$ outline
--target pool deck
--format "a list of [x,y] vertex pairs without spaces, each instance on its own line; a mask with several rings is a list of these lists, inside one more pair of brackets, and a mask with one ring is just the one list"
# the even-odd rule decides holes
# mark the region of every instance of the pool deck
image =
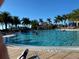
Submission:
[[7,46],[9,57],[10,55],[10,59],[17,59],[22,53],[25,49],[29,49],[29,52],[27,56],[27,59],[30,57],[37,55],[38,55],[40,59],[79,59],[79,47],[44,47],[30,46],[20,46],[22,47],[16,46]]
[[70,29],[64,28],[66,29],[57,29],[63,31],[65,30],[66,31],[79,31],[79,27],[78,29]]

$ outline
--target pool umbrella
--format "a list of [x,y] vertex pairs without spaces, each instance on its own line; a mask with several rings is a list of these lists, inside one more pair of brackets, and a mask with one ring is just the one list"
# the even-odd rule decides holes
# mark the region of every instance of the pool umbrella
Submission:
[[0,7],[1,7],[4,1],[5,0],[0,0]]

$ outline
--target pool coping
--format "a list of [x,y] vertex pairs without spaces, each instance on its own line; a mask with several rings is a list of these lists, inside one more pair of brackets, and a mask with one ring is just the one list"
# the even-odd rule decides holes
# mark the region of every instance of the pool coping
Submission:
[[41,51],[54,52],[68,52],[72,51],[75,52],[79,52],[79,46],[74,46],[76,47],[70,46],[31,46],[27,45],[23,46],[18,46],[10,45],[6,47],[18,48],[25,49],[29,49],[35,51]]

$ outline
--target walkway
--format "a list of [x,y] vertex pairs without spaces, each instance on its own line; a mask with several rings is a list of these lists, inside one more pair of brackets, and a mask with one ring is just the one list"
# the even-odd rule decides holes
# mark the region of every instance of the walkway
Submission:
[[[57,52],[53,50],[54,51],[50,52],[43,50],[37,51],[33,49],[29,49],[29,52],[27,56],[27,59],[32,56],[38,55],[40,58],[41,59],[79,59],[79,51],[67,51]],[[25,48],[11,47],[6,47],[8,48],[8,52],[10,57],[10,59],[17,59],[17,57],[21,55],[21,54],[25,49]]]

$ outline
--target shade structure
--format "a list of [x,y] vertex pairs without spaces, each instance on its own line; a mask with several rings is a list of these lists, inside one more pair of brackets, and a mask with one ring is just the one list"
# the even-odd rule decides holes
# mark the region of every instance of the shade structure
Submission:
[[2,6],[2,5],[4,1],[5,0],[0,0],[0,6]]

